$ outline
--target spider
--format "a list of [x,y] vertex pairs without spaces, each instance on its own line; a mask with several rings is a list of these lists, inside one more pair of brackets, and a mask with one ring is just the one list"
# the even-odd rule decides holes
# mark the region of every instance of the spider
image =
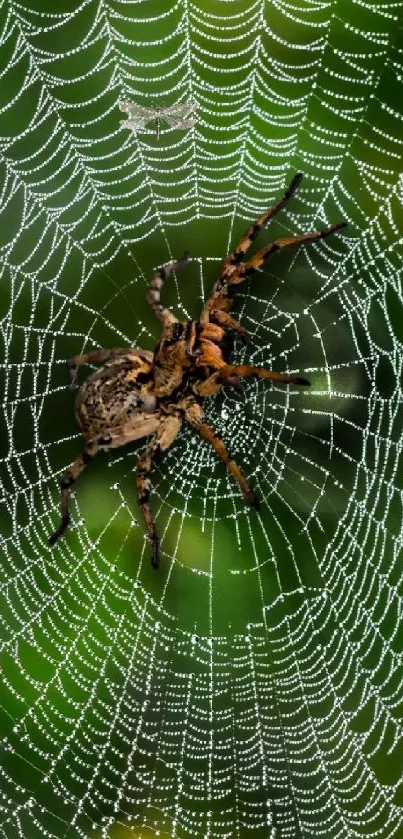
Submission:
[[184,420],[211,446],[239,485],[250,505],[259,508],[258,499],[235,460],[231,457],[223,441],[204,419],[203,402],[227,384],[242,390],[241,378],[252,376],[300,386],[309,386],[310,382],[303,377],[279,373],[248,364],[236,365],[229,363],[235,336],[245,342],[248,333],[230,314],[234,295],[239,285],[249,277],[275,252],[302,243],[324,238],[346,226],[344,221],[321,230],[275,240],[261,249],[249,261],[243,261],[244,256],[261,229],[286,205],[300,184],[302,173],[297,173],[282,197],[249,227],[234,250],[227,256],[198,320],[179,321],[160,301],[161,290],[164,282],[174,271],[183,267],[189,261],[187,252],[179,261],[172,261],[155,272],[146,297],[155,315],[162,324],[162,332],[153,352],[131,347],[93,350],[84,355],[77,355],[67,361],[73,386],[78,366],[87,363],[103,363],[100,367],[88,377],[78,392],[75,408],[75,415],[85,441],[84,450],[61,479],[61,522],[48,541],[52,545],[62,536],[69,523],[69,490],[85,467],[100,450],[109,450],[147,436],[152,437],[137,462],[136,481],[138,500],[152,546],[151,565],[156,569],[159,564],[159,541],[150,506],[152,458],[169,447],[177,436]]

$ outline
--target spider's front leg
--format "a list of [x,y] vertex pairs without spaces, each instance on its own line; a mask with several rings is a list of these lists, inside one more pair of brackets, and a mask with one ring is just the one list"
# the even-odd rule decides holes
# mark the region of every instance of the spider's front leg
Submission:
[[203,439],[204,439],[211,445],[222,462],[237,481],[242,491],[250,503],[255,509],[259,509],[259,501],[249,484],[247,480],[239,468],[235,460],[231,458],[229,453],[223,441],[214,430],[214,429],[205,422],[203,411],[200,405],[193,403],[185,410],[185,417],[189,424],[195,428]]
[[241,262],[245,254],[260,231],[291,199],[298,187],[302,179],[302,173],[297,173],[294,177],[281,198],[258,218],[246,231],[234,249],[226,258],[222,266],[219,277],[214,285],[205,305],[200,318],[202,322],[209,320],[210,315],[216,317],[218,311],[228,308],[233,304],[229,301],[228,288],[232,283],[232,277],[236,276]]
[[261,229],[287,204],[294,194],[298,187],[303,177],[302,173],[297,173],[294,177],[281,198],[258,218],[247,230],[234,250],[226,257],[220,273],[220,279],[222,283],[226,281],[227,277],[236,269],[254,240],[258,235]]
[[286,248],[326,238],[347,226],[347,222],[343,221],[319,231],[311,231],[300,235],[282,238],[275,240],[260,250],[249,260],[240,266],[230,282],[232,286],[242,283],[252,274],[274,253]]
[[172,443],[179,431],[182,423],[181,419],[176,415],[168,415],[161,420],[160,429],[148,445],[146,450],[139,460],[136,469],[136,484],[138,501],[148,532],[152,545],[152,567],[156,569],[159,565],[159,541],[149,501],[151,492],[151,484],[150,477],[152,465],[152,457],[160,451],[166,450]]
[[347,223],[343,221],[319,231],[314,231],[291,237],[277,239],[262,249],[251,259],[242,264],[243,257],[263,226],[288,202],[296,190],[302,178],[302,174],[298,173],[294,178],[281,199],[263,214],[259,218],[246,232],[237,246],[229,255],[224,262],[219,278],[215,283],[199,319],[203,322],[208,321],[213,312],[216,313],[219,309],[226,311],[231,308],[236,286],[243,282],[274,253],[285,248],[325,238],[345,227]]
[[246,329],[239,324],[227,311],[218,308],[212,310],[210,314],[211,320],[219,324],[219,325],[236,333],[243,343],[247,343],[249,339],[249,335]]

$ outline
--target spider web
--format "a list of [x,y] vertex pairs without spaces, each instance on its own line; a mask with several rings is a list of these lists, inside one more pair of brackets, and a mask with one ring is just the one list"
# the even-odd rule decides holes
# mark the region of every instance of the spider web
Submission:
[[[402,576],[402,164],[402,48],[401,3],[335,3],[202,0],[7,2],[1,6],[0,122],[1,180],[2,481],[0,825],[6,839],[150,836],[292,839],[402,836]],[[313,387],[304,391],[247,380],[243,396],[227,388],[206,404],[206,413],[259,494],[261,513],[252,512],[212,451],[186,428],[153,470],[153,508],[161,540],[162,562],[157,574],[150,568],[150,548],[136,507],[133,471],[141,444],[98,457],[80,478],[72,502],[73,526],[53,551],[46,543],[59,518],[59,478],[81,450],[64,360],[95,347],[134,345],[152,349],[159,331],[143,298],[152,269],[189,249],[192,263],[164,289],[164,301],[183,317],[195,317],[226,253],[250,222],[278,197],[297,170],[306,175],[297,196],[260,238],[258,243],[348,219],[347,235],[277,256],[239,292],[235,310],[252,338],[247,348],[237,345],[233,359],[309,376]],[[120,126],[119,98],[148,107],[196,100],[198,122],[190,131],[130,132]]]

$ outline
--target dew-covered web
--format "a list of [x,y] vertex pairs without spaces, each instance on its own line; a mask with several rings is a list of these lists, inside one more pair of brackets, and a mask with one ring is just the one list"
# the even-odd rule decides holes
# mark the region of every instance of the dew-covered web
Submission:
[[[0,825],[6,839],[153,836],[292,839],[402,836],[402,485],[402,113],[401,3],[188,0],[91,2],[23,1],[1,4],[0,101],[1,161],[2,499]],[[350,225],[343,235],[275,257],[239,291],[234,311],[251,336],[248,346],[236,345],[233,359],[309,377],[310,390],[247,379],[243,395],[229,388],[206,403],[206,414],[261,498],[260,513],[251,509],[210,448],[187,428],[154,467],[152,504],[161,541],[161,568],[156,572],[150,567],[150,547],[137,509],[133,471],[142,442],[97,457],[75,485],[70,531],[52,550],[47,540],[59,521],[59,478],[82,450],[65,363],[68,357],[98,347],[134,345],[152,349],[159,332],[144,296],[154,268],[190,250],[191,264],[165,286],[164,301],[182,317],[196,317],[226,253],[251,221],[279,197],[297,170],[305,179],[292,202],[260,237],[259,247],[276,237],[317,229],[346,218]],[[197,124],[188,131],[149,128],[137,133],[121,127],[120,98],[150,107],[197,101]]]

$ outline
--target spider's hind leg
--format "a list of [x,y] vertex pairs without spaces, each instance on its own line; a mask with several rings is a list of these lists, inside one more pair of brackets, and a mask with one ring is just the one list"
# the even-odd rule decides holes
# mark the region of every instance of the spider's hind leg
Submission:
[[151,490],[151,483],[150,478],[152,463],[151,451],[147,450],[140,458],[137,464],[136,471],[136,484],[138,500],[152,545],[152,567],[157,568],[159,564],[159,542],[153,518],[149,501]]
[[54,545],[63,534],[70,522],[69,504],[70,496],[70,489],[87,465],[93,458],[96,453],[97,449],[93,447],[90,452],[87,447],[83,452],[75,461],[62,477],[60,482],[61,492],[61,522],[59,526],[50,537],[48,541],[49,545]]
[[143,455],[139,459],[136,469],[136,484],[138,501],[148,532],[152,545],[152,566],[156,569],[159,564],[159,541],[149,501],[151,492],[151,484],[150,477],[152,465],[152,456],[160,451],[166,450],[171,444],[179,432],[182,422],[178,416],[173,416],[169,415],[161,421],[161,426],[155,437],[152,439]]

